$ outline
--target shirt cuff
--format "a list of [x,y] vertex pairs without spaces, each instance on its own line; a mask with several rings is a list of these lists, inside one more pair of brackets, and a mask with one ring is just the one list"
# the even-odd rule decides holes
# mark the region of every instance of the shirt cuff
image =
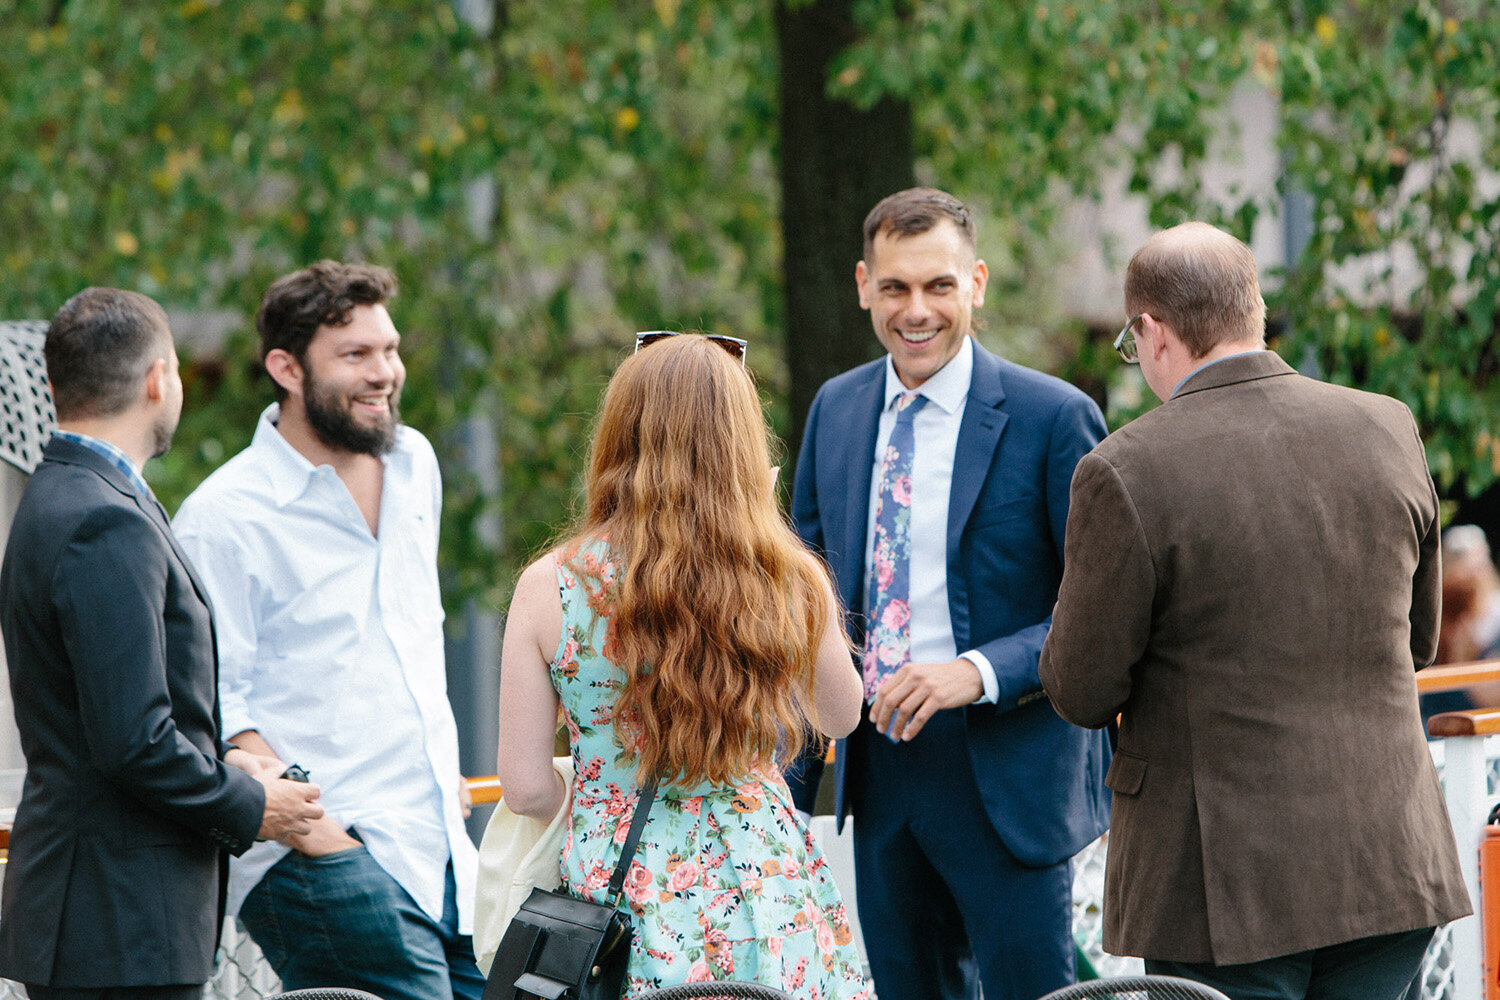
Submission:
[[983,688],[983,693],[972,704],[997,704],[999,692],[999,685],[997,676],[993,667],[986,656],[977,650],[971,650],[960,654],[960,658],[966,659],[973,663],[979,673]]

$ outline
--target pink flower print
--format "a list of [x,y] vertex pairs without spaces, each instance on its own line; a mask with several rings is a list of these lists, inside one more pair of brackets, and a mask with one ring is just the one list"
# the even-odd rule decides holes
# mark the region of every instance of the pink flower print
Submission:
[[584,887],[590,890],[599,890],[608,885],[612,871],[599,862],[595,861],[585,878]]
[[697,865],[692,862],[685,862],[674,869],[671,874],[670,887],[674,892],[680,892],[692,886],[696,882],[699,871]]
[[819,921],[816,930],[816,937],[817,945],[821,954],[831,954],[835,945],[833,932],[827,921]]
[[798,862],[793,858],[788,858],[783,865],[783,871],[784,875],[790,878],[796,878],[799,870]]
[[780,957],[782,950],[783,938],[778,935],[773,935],[767,938],[767,948],[774,957]]
[[880,663],[885,666],[893,669],[898,668],[903,664],[907,649],[907,644],[889,641],[881,644],[878,652]]
[[613,839],[616,844],[623,844],[628,837],[629,830],[629,826],[622,822],[617,825]]
[[683,810],[696,817],[700,815],[703,799],[702,795],[681,800]]
[[732,975],[733,965],[729,938],[723,929],[715,927],[707,927],[705,931],[705,951],[722,972]]
[[878,588],[883,591],[888,589],[892,585],[894,574],[894,567],[889,555],[877,552],[875,556],[875,564]]
[[911,487],[911,476],[900,476],[892,484],[892,497],[901,508],[909,508],[912,502]]
[[686,979],[687,982],[707,982],[712,980],[712,974],[708,965],[704,962],[700,961],[692,966],[688,972]]
[[624,886],[624,892],[631,901],[642,905],[653,900],[655,896],[653,889],[653,876],[645,867],[638,862],[634,862],[627,875]]
[[882,612],[881,625],[886,628],[894,631],[899,630],[906,626],[910,620],[910,612],[907,600],[891,600]]

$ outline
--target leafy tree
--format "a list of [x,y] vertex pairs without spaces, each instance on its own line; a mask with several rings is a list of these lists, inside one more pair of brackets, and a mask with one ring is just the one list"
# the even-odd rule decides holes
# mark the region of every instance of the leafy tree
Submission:
[[[1138,0],[974,4],[965,0],[570,0],[498,3],[493,30],[467,28],[446,0],[177,0],[164,4],[78,0],[0,0],[0,317],[44,316],[88,282],[138,288],[230,335],[221,357],[190,367],[189,402],[177,449],[150,475],[170,505],[246,441],[270,390],[254,376],[250,316],[273,277],[324,255],[392,265],[403,284],[393,312],[407,339],[407,420],[437,437],[449,473],[443,559],[454,594],[507,595],[514,567],[566,517],[598,393],[637,328],[713,329],[745,336],[776,427],[791,433],[819,380],[876,350],[851,286],[860,218],[877,197],[914,179],[948,188],[982,210],[981,249],[992,266],[989,342],[1104,393],[1121,377],[1103,335],[1068,319],[1058,215],[1068,200],[1095,194],[1102,165],[1123,166],[1158,224],[1205,216],[1242,235],[1279,197],[1245,192],[1215,203],[1198,180],[1224,126],[1224,100],[1234,85],[1269,87],[1280,101],[1287,190],[1306,195],[1315,225],[1302,265],[1269,281],[1282,353],[1337,380],[1397,394],[1416,409],[1441,484],[1474,493],[1500,475],[1494,395],[1497,204],[1497,20],[1484,0],[1304,0],[1296,17],[1269,0],[1235,0],[1206,9]],[[492,497],[465,473],[455,429],[473,412],[497,414],[503,489]],[[501,514],[501,536],[485,539],[483,516]]]

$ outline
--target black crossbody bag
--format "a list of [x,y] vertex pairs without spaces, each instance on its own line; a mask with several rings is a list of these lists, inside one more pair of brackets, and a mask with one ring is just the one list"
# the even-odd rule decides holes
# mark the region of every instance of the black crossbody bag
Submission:
[[620,1000],[633,926],[630,915],[616,908],[627,874],[657,790],[656,779],[643,788],[618,862],[610,880],[605,904],[583,901],[562,891],[533,889],[506,929],[495,956],[482,1000]]

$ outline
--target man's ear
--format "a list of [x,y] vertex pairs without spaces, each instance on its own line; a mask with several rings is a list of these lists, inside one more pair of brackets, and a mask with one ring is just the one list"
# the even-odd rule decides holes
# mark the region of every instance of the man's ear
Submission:
[[303,368],[294,355],[283,349],[274,349],[265,356],[264,365],[268,373],[278,386],[288,393],[300,395],[302,391],[303,377]]
[[863,259],[856,263],[855,276],[861,309],[870,309],[870,302],[867,293],[867,287],[869,276],[867,265]]
[[987,264],[982,260],[976,260],[972,273],[973,287],[972,309],[976,310],[983,306],[988,276]]
[[1164,354],[1171,345],[1169,339],[1178,343],[1175,332],[1167,325],[1148,312],[1143,315],[1142,323],[1151,325],[1149,344],[1149,349],[1154,361],[1160,362]]
[[165,398],[166,374],[167,361],[163,358],[157,358],[149,367],[144,377],[144,389],[146,399],[152,403],[160,402]]

